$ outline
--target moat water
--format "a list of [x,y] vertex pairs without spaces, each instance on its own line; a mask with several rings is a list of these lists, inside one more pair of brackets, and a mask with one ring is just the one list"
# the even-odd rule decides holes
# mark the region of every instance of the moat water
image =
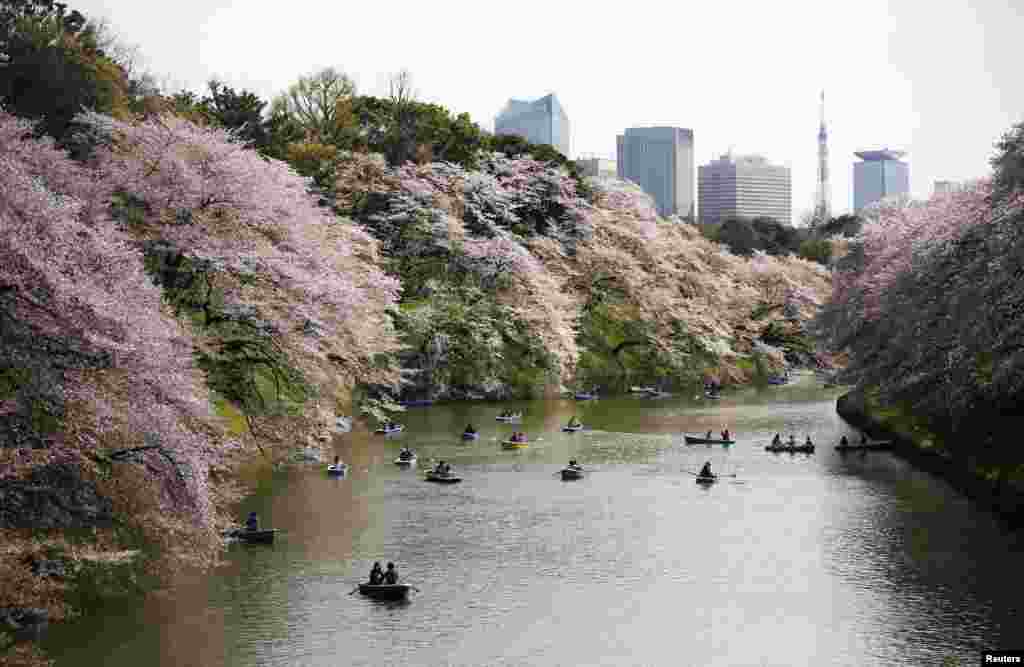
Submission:
[[[513,665],[975,665],[982,649],[1024,647],[1023,539],[940,481],[886,453],[840,454],[832,449],[842,435],[860,437],[834,413],[837,395],[804,378],[791,386],[744,389],[715,402],[691,396],[652,400],[624,397],[581,403],[565,400],[497,404],[478,403],[412,408],[399,418],[407,432],[387,438],[366,433],[339,435],[333,447],[352,468],[343,479],[328,478],[320,465],[270,472],[239,511],[257,510],[263,523],[281,530],[274,546],[232,544],[221,568],[144,599],[109,604],[101,613],[53,628],[44,643],[58,665],[154,666]],[[402,579],[420,589],[403,603],[376,602],[350,593],[376,560],[397,562]],[[813,438],[819,449],[812,455],[769,454],[763,449],[775,432]],[[430,459],[447,459],[465,481],[443,487],[425,481],[422,474]],[[686,446],[681,435],[727,427],[738,439],[734,446]],[[525,451],[504,451],[498,443],[515,428],[535,439]],[[734,475],[708,487],[696,485],[693,475],[707,460],[717,472]],[[580,481],[562,482],[556,472],[573,457],[590,473]],[[419,453],[420,467],[402,470],[392,463],[403,444]],[[501,409],[522,410],[526,417],[514,427],[493,420]],[[470,420],[482,431],[480,440],[463,444],[458,435]],[[588,430],[564,434],[559,428],[575,413]]]

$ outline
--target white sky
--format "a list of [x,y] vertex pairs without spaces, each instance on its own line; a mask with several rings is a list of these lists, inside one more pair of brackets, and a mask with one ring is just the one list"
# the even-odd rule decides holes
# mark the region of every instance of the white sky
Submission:
[[212,75],[269,99],[303,74],[325,66],[337,66],[355,79],[361,93],[381,94],[387,73],[408,67],[421,98],[469,115],[485,129],[493,129],[493,118],[510,97],[532,99],[555,91],[570,117],[573,154],[591,153],[614,157],[616,135],[626,127],[659,124],[693,128],[698,166],[733,147],[736,152],[758,152],[793,168],[794,222],[814,203],[819,90],[826,89],[834,212],[850,209],[853,151],[887,146],[907,150],[914,196],[929,196],[934,179],[958,180],[987,175],[994,142],[1013,124],[1024,120],[1024,91],[1019,66],[1020,35],[1024,33],[1024,5],[1017,0],[753,0],[596,2],[519,0],[515,2],[356,2],[307,0],[293,4],[247,0],[67,0],[90,18],[107,18],[126,42],[140,45],[150,71],[181,86],[199,90]]

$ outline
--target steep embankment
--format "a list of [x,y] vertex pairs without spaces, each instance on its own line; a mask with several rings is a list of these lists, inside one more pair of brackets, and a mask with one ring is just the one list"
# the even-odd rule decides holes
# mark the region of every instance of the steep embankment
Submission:
[[858,390],[839,402],[840,413],[854,423],[865,423],[899,437],[904,454],[932,469],[1015,522],[1021,523],[1024,493],[1024,454],[1019,437],[1024,399],[1024,217],[1024,193],[1020,177],[1024,128],[1018,128],[1005,139],[993,178],[980,181],[960,193],[936,196],[928,201],[884,204],[872,211],[860,237],[837,266],[833,293],[818,322],[833,347],[850,353],[846,380],[856,382]]

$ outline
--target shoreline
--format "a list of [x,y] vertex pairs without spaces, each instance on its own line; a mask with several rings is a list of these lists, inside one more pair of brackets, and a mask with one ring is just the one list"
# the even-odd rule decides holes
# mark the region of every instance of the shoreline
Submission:
[[[944,480],[965,497],[990,511],[1012,529],[1024,531],[1024,485],[1005,478],[1006,468],[982,462],[953,452],[941,445],[941,435],[931,433],[913,423],[911,419],[876,414],[862,390],[852,390],[839,397],[836,402],[836,411],[842,419],[867,433],[874,439],[893,439],[892,452],[915,466]],[[1021,464],[1013,464],[1013,468],[1019,468]]]

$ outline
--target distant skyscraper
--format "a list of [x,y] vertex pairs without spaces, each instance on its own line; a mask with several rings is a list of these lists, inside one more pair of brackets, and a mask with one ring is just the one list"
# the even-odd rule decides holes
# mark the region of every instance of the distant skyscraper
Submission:
[[553,146],[567,158],[570,158],[570,128],[568,116],[553,93],[534,101],[525,101],[510,99],[508,103],[495,119],[495,134],[517,135],[535,144],[547,144]]
[[611,159],[596,157],[579,158],[575,161],[584,176],[595,178],[613,178],[617,177],[616,161]]
[[829,180],[828,159],[828,138],[825,118],[824,103],[824,90],[821,94],[820,117],[820,123],[818,135],[818,167],[816,200],[814,218],[817,222],[827,221],[831,215],[831,192]]
[[882,149],[880,150],[855,152],[856,156],[860,157],[863,161],[854,164],[854,212],[858,211],[871,204],[887,197],[909,193],[909,165],[899,159],[907,153],[903,151]]
[[628,128],[623,135],[617,136],[617,173],[619,178],[634,182],[654,198],[658,212],[661,216],[678,215],[685,217],[694,215],[694,175],[693,132],[689,129],[670,127],[652,127],[648,128]]
[[969,187],[971,183],[964,181],[936,180],[933,187],[933,194],[950,194],[963,191]]
[[707,164],[699,167],[698,180],[699,209],[701,222],[708,224],[721,222],[730,217],[741,217],[751,219],[758,217],[771,217],[787,225],[792,223],[792,187],[790,168],[769,163],[764,157],[755,155],[737,156],[727,154]]

